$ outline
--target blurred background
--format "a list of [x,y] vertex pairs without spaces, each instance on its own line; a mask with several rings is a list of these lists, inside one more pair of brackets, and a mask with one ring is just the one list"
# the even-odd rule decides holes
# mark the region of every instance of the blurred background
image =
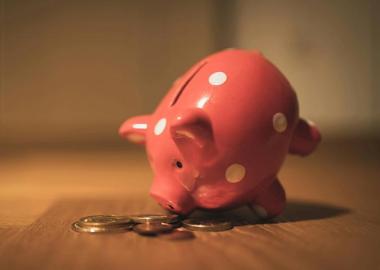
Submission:
[[1,0],[1,63],[0,86],[0,143],[2,147],[33,145],[126,145],[118,137],[117,130],[121,122],[129,116],[152,112],[175,79],[196,61],[215,51],[230,47],[261,50],[287,77],[297,91],[300,103],[301,114],[317,123],[321,128],[325,141],[346,138],[376,138],[380,129],[380,1],[370,0],[298,1],[228,0],[154,1],[113,1]]

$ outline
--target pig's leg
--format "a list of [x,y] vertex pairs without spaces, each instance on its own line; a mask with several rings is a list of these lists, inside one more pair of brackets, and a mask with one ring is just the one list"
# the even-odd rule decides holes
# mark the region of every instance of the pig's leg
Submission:
[[277,216],[281,214],[285,207],[286,203],[286,199],[285,192],[280,182],[276,179],[269,187],[262,191],[255,198],[250,204],[250,206],[256,213],[258,215],[262,218],[272,218]]

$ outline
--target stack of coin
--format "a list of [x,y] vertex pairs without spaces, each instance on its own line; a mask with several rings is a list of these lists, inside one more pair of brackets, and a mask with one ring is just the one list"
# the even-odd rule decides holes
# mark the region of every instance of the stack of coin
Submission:
[[96,215],[84,217],[80,219],[72,224],[72,229],[77,232],[96,233],[104,233],[121,232],[126,231],[132,229],[133,225],[133,221],[129,218],[124,216],[108,215]]
[[137,224],[146,223],[153,223],[157,222],[173,224],[181,223],[180,217],[178,215],[174,214],[167,214],[169,215],[161,214],[147,214],[143,215],[130,215],[128,216],[133,222]]
[[131,215],[130,217],[134,223],[137,223],[133,228],[134,231],[141,235],[152,236],[173,231],[173,229],[177,228],[181,226],[181,222],[179,216],[174,214],[166,215],[148,214],[150,215]]
[[159,234],[165,233],[169,233],[170,232],[174,229],[173,226],[167,223],[165,223],[155,222],[151,223],[147,222],[149,223],[144,223],[138,224],[133,227],[133,230],[137,233],[141,235],[150,236],[155,236]]
[[194,234],[179,227],[182,227],[188,230],[194,231],[217,232],[232,229],[233,227],[232,222],[215,218],[192,218],[182,221],[178,215],[172,214],[167,215],[153,214],[147,215],[130,215],[126,216],[108,215],[99,215],[83,217],[72,224],[72,229],[77,232],[94,233],[103,233],[124,232],[133,229],[133,231],[141,235],[148,236],[156,236],[158,235],[172,233],[174,237],[167,237],[173,240],[194,238]]

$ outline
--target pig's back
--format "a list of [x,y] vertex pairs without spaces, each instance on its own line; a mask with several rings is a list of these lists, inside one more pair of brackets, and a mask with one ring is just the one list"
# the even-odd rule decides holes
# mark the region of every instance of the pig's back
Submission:
[[[217,146],[231,155],[235,152],[250,151],[267,151],[267,144],[274,144],[273,147],[282,147],[287,146],[291,132],[298,117],[298,106],[296,96],[289,83],[277,68],[257,52],[237,50],[228,50],[210,56],[197,65],[198,70],[194,71],[193,77],[188,82],[174,106],[181,109],[191,107],[202,109],[208,114],[212,122]],[[287,123],[287,130],[279,132],[273,125],[273,118],[276,114],[285,116]]]

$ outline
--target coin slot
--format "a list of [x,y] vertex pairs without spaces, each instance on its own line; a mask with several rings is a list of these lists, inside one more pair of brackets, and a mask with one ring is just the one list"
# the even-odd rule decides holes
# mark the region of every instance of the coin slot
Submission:
[[173,106],[176,104],[180,97],[183,93],[186,87],[198,72],[205,66],[207,62],[204,62],[198,67],[196,69],[189,77],[181,87],[174,99],[170,106],[172,107]]

